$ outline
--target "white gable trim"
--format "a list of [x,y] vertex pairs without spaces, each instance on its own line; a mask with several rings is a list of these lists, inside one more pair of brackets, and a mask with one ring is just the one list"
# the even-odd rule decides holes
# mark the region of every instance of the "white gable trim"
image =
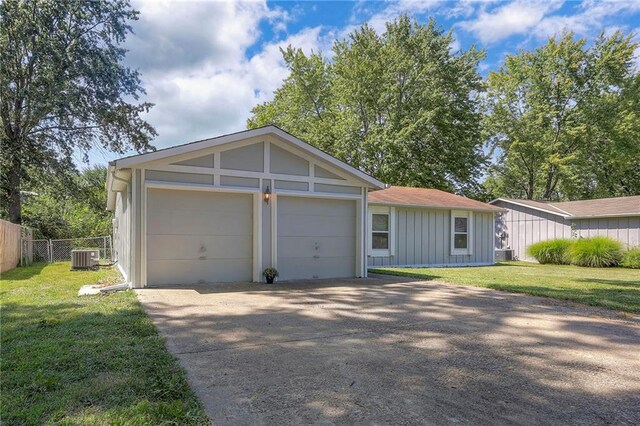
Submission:
[[[564,212],[567,214],[563,214],[559,212],[545,209],[538,207],[529,205],[524,203],[520,203],[509,199],[498,198],[489,202],[488,204],[494,204],[499,201],[523,207],[556,215],[565,218],[569,218],[573,217],[568,212]],[[557,208],[553,204],[552,207]]]
[[190,143],[157,151],[124,158],[116,160],[112,163],[116,169],[135,167],[143,163],[160,160],[218,146],[235,142],[239,142],[247,139],[269,135],[274,135],[280,138],[305,152],[314,156],[342,170],[364,182],[370,187],[381,189],[385,187],[383,183],[374,178],[322,151],[310,145],[274,126],[267,126],[261,128],[249,130],[200,141]]

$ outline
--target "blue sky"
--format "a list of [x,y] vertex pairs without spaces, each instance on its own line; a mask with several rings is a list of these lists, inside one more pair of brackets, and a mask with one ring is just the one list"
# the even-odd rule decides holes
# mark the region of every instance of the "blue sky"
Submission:
[[[485,49],[487,56],[480,69],[483,75],[498,68],[506,55],[516,53],[522,49],[533,49],[564,29],[569,29],[582,37],[592,38],[603,32],[621,31],[640,33],[640,0],[596,1],[564,1],[560,0],[532,1],[366,1],[348,2],[326,1],[259,1],[245,2],[133,0],[133,6],[141,12],[139,21],[133,24],[134,34],[129,36],[125,45],[129,50],[126,61],[129,66],[140,70],[147,94],[142,98],[157,105],[145,118],[155,127],[159,135],[153,142],[157,149],[244,129],[253,106],[272,99],[273,93],[287,75],[279,49],[290,44],[306,51],[320,51],[330,57],[333,40],[347,37],[349,32],[366,22],[380,32],[384,31],[384,23],[405,12],[423,23],[431,17],[446,30],[452,30],[456,40],[453,49],[468,49],[472,44]],[[120,156],[97,148],[88,155],[92,164],[104,163]],[[640,69],[640,50],[635,57]],[[82,166],[80,153],[75,160]]]

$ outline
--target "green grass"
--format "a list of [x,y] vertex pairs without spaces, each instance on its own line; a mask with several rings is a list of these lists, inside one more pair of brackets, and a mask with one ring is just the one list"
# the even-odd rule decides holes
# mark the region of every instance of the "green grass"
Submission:
[[111,424],[144,425],[177,424],[206,424],[207,420],[201,406],[187,384],[184,373],[166,347],[131,291],[103,295],[78,297],[77,292],[81,285],[102,282],[116,282],[119,275],[113,270],[70,272],[68,262],[18,268],[3,274],[0,284],[1,322],[1,424]]
[[414,277],[429,280],[441,281],[454,284],[468,285],[554,298],[633,313],[640,313],[640,273],[636,270],[620,268],[585,268],[568,265],[545,265],[523,262],[505,262],[493,266],[448,268],[378,268],[369,270],[375,273]]

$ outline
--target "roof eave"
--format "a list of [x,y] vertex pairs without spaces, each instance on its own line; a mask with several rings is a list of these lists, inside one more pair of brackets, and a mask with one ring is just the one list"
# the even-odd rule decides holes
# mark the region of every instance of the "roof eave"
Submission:
[[382,205],[395,207],[418,208],[430,209],[443,210],[456,210],[473,211],[493,213],[507,212],[509,209],[499,208],[492,209],[486,208],[463,207],[457,206],[439,206],[419,204],[403,203],[388,202],[380,201],[369,201],[368,204],[371,205]]
[[541,208],[536,206],[532,206],[525,203],[521,203],[508,199],[501,198],[496,198],[487,204],[493,204],[499,201],[509,203],[523,207],[533,209],[539,211],[556,215],[564,218],[569,219],[574,217],[569,214],[563,214],[559,212]]

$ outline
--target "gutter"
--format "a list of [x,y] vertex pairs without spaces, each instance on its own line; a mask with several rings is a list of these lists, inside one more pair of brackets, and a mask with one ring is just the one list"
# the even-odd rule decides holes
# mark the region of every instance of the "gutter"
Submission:
[[491,208],[493,209],[485,208],[459,207],[457,206],[434,206],[419,204],[393,203],[368,201],[368,205],[390,206],[394,207],[415,208],[429,209],[440,210],[452,210],[473,211],[491,213],[501,213],[508,212],[508,209],[500,208]]
[[[106,209],[112,212],[115,207],[115,193],[122,191],[128,186],[131,173],[128,169],[123,170],[121,169],[116,169],[115,162],[110,162],[109,166],[107,178],[107,200]],[[120,188],[114,188],[114,184],[120,186]]]

